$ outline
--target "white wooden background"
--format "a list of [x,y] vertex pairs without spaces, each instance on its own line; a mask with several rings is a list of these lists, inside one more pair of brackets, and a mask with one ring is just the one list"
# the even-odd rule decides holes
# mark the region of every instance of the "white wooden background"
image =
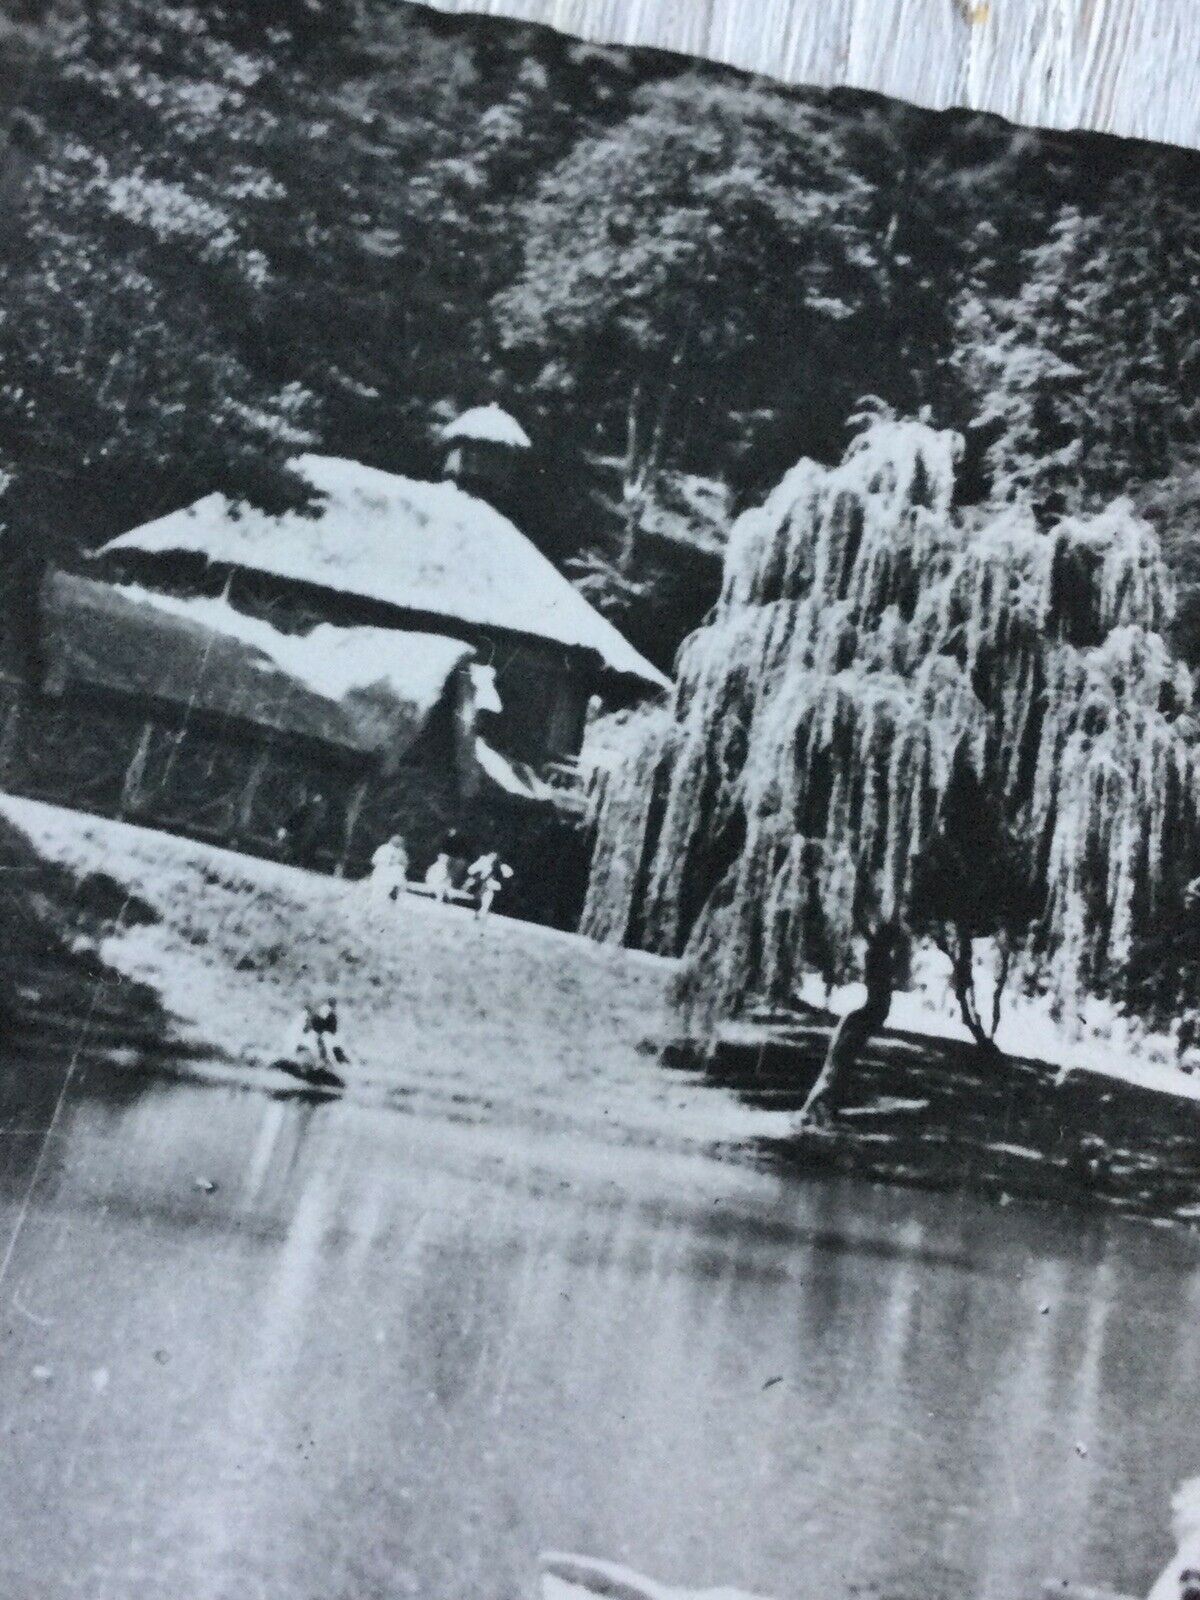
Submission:
[[430,0],[441,11],[519,17],[597,42],[658,46],[718,60],[794,83],[866,88],[931,107],[964,106],[995,112],[1022,123],[1065,128],[1081,127],[1200,147],[1200,0]]

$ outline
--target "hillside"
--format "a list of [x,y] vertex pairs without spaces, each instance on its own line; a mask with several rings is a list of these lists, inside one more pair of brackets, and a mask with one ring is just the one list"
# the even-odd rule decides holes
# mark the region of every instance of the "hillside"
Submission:
[[497,916],[482,928],[467,911],[413,897],[393,913],[370,908],[361,886],[112,821],[11,797],[1,797],[0,821],[19,828],[67,883],[99,873],[135,894],[140,916],[108,927],[98,957],[128,982],[156,989],[190,1060],[172,1069],[270,1092],[287,1092],[295,1082],[270,1067],[302,1005],[334,993],[339,999],[346,1045],[352,1055],[348,1094],[424,1116],[489,1117],[526,1128],[580,1127],[624,1140],[719,1143],[783,1130],[782,1119],[741,1108],[732,1098],[686,1078],[660,1073],[642,1045],[669,1033],[666,991],[673,963]]
[[98,1061],[117,1070],[111,1092],[131,1091],[147,1071],[288,1099],[307,1091],[272,1066],[303,1004],[336,994],[351,1060],[346,1097],[363,1106],[449,1123],[488,1123],[515,1154],[534,1138],[568,1136],[571,1166],[607,1164],[606,1150],[659,1147],[666,1154],[739,1148],[808,1172],[845,1172],[894,1183],[1045,1199],[1079,1199],[1194,1223],[1199,1207],[1196,1079],[1090,1036],[1067,1043],[1044,1024],[1016,1035],[1059,1066],[1014,1055],[982,1059],[931,1004],[930,981],[906,994],[843,1088],[831,1131],[801,1138],[795,1120],[828,1042],[828,1016],[743,1022],[724,1028],[711,1056],[676,1038],[678,1018],[668,995],[676,963],[499,916],[483,927],[467,911],[414,897],[395,910],[372,907],[360,885],[38,802],[0,797],[4,862],[24,874],[22,914],[6,921],[8,994],[22,1001],[18,1047],[49,1062]]
[[[1092,509],[1119,491],[1146,503],[1190,598],[1177,628],[1182,647],[1198,653],[1193,542],[1197,488],[1194,153],[1017,129],[992,118],[929,112],[863,95],[791,90],[653,52],[602,50],[498,19],[446,18],[415,4],[115,2],[70,8],[27,98],[12,243],[0,242],[0,282],[10,317],[0,328],[0,475],[18,636],[26,559],[73,553],[217,490],[275,510],[305,496],[284,463],[305,448],[420,477],[433,470],[435,428],[457,409],[495,398],[514,411],[533,442],[530,471],[504,507],[661,668],[712,603],[712,564],[736,505],[755,498],[800,456],[835,460],[866,395],[908,415],[926,406],[968,438],[964,497],[1028,498],[1043,512]],[[24,38],[0,33],[0,94],[19,83]]]

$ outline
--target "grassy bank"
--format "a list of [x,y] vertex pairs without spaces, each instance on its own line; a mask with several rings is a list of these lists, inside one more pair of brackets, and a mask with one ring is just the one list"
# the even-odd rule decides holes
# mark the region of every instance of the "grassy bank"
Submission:
[[796,1136],[796,1115],[824,1054],[829,1028],[816,1021],[728,1026],[712,1058],[668,1044],[663,1071],[657,1048],[676,1031],[669,993],[673,963],[499,916],[480,926],[469,912],[412,897],[396,907],[372,907],[362,886],[101,818],[6,796],[0,802],[8,892],[7,993],[17,997],[26,1047],[77,1051],[81,1039],[140,1070],[173,1070],[258,1091],[294,1094],[297,1085],[273,1066],[303,1004],[336,994],[350,1056],[349,1095],[393,1109],[455,1121],[488,1120],[513,1132],[585,1134],[594,1149],[615,1144],[757,1147],[806,1172],[843,1171],[886,1181],[1043,1199],[1085,1199],[1180,1221],[1200,1219],[1200,1108],[1194,1079],[1155,1068],[1184,1088],[1181,1095],[1103,1071],[1072,1070],[1015,1055],[984,1056],[964,1042],[919,1031],[883,1030],[841,1085],[833,1128],[822,1136]]
[[415,1112],[453,1117],[488,1116],[514,1125],[589,1129],[609,1139],[678,1143],[738,1141],[784,1125],[740,1106],[735,1097],[660,1071],[644,1045],[670,1032],[669,962],[498,916],[482,927],[467,911],[412,897],[395,907],[372,908],[362,886],[133,826],[32,801],[2,797],[0,817],[22,831],[42,859],[71,882],[103,873],[139,910],[111,923],[96,941],[96,958],[127,981],[159,994],[173,1034],[193,1058],[189,1073],[284,1092],[293,1081],[271,1069],[302,1005],[331,994],[338,996],[350,1065],[349,1093]]
[[1026,1199],[1079,1202],[1195,1224],[1200,1221],[1200,1108],[1193,1079],[1174,1074],[1188,1089],[1181,1095],[1104,1071],[1066,1070],[1042,1060],[980,1049],[969,1041],[893,1028],[881,1029],[836,1083],[830,1127],[800,1132],[796,1120],[823,1063],[831,1032],[830,1021],[797,1017],[729,1025],[702,1059],[693,1043],[680,1039],[665,1046],[664,1062],[691,1070],[701,1065],[712,1085],[735,1092],[747,1106],[793,1119],[786,1135],[769,1146],[786,1165],[810,1172],[842,1172],[890,1183]]

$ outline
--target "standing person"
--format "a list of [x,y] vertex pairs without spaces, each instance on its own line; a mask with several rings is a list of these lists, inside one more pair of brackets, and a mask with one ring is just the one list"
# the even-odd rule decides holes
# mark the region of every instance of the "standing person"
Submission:
[[310,792],[305,791],[291,812],[277,831],[277,837],[284,859],[312,869],[316,864],[329,809],[328,802],[320,789]]
[[465,888],[469,870],[469,859],[467,845],[458,829],[449,829],[443,844],[443,851],[450,888],[457,891]]
[[297,858],[300,864],[311,869],[316,867],[319,852],[324,842],[330,806],[326,796],[319,790],[315,790],[307,802],[303,822],[297,838]]
[[469,892],[476,898],[476,920],[486,921],[498,893],[514,876],[513,869],[501,860],[497,851],[490,851],[480,856],[469,868],[466,881]]
[[432,891],[434,899],[440,904],[446,904],[453,888],[450,869],[450,859],[444,851],[439,853],[425,873],[424,880],[427,887]]
[[378,847],[371,857],[372,870],[368,880],[368,888],[371,900],[375,903],[395,902],[406,889],[409,864],[408,850],[400,833],[395,833]]

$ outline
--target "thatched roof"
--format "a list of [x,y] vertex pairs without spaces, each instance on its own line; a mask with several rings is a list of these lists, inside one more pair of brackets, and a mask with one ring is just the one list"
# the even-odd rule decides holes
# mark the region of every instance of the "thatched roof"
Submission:
[[114,539],[102,548],[101,556],[127,551],[145,554],[195,553],[212,564],[261,572],[384,603],[409,612],[510,631],[588,653],[605,670],[656,688],[667,687],[667,679],[588,603],[506,516],[452,482],[427,483],[335,458],[304,455],[292,465],[324,498],[314,515],[297,512],[274,516],[231,504],[220,493]]
[[57,572],[48,579],[43,598],[47,646],[47,680],[50,687],[82,684],[198,713],[228,718],[287,736],[308,739],[394,764],[409,748],[447,692],[450,680],[474,655],[469,645],[443,636],[372,628],[341,629],[324,624],[306,635],[286,635],[216,599],[177,599],[130,586],[111,585]]

